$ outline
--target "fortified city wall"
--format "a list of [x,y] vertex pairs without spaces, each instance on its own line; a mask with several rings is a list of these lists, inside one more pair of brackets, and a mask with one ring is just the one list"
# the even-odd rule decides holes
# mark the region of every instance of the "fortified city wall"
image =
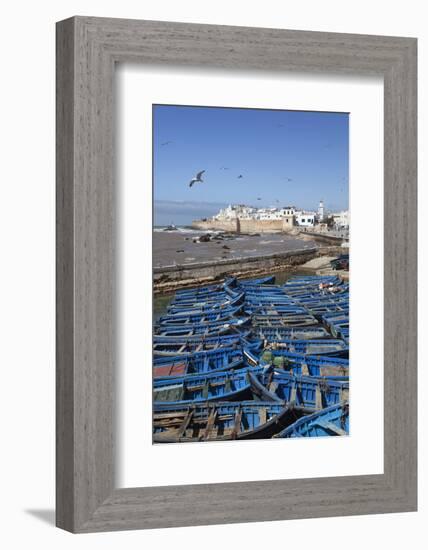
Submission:
[[280,220],[255,220],[251,219],[231,220],[219,220],[215,219],[199,220],[193,220],[192,225],[193,229],[208,230],[216,230],[232,232],[255,233],[287,232],[292,230],[293,228],[292,218],[285,217]]
[[196,229],[205,230],[218,230],[230,232],[239,232],[237,220],[216,220],[211,218],[206,220],[196,220],[192,221],[192,228]]

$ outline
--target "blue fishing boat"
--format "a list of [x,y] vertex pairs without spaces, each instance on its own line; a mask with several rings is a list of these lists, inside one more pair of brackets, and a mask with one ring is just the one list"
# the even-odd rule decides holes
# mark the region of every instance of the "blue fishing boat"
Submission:
[[260,359],[260,364],[272,364],[276,367],[293,373],[298,375],[323,376],[348,376],[349,372],[349,359],[327,355],[308,355],[300,353],[295,353],[280,349],[274,349],[270,350],[266,350],[262,355]]
[[279,403],[255,401],[241,401],[239,402],[216,402],[192,405],[169,405],[155,404],[153,415],[153,442],[158,443],[239,440],[262,438],[269,438],[297,420],[307,411],[298,407],[288,406]]
[[156,378],[170,376],[182,376],[192,374],[207,374],[213,372],[217,372],[244,367],[244,353],[242,349],[226,348],[223,349],[197,352],[183,357],[179,356],[167,357],[155,357],[153,361],[153,377]]
[[343,303],[344,304],[349,302],[349,292],[347,291],[331,295],[332,294],[327,294],[318,292],[316,293],[312,293],[308,295],[300,296],[298,298],[294,298],[294,301],[299,304],[306,306],[325,303],[339,304]]
[[349,434],[349,406],[348,401],[340,404],[329,407],[307,416],[302,417],[294,423],[275,436],[279,438],[312,437],[333,436],[341,436]]
[[279,298],[281,299],[267,298],[255,298],[253,299],[249,298],[245,298],[245,309],[251,309],[255,312],[256,308],[287,308],[291,310],[298,310],[304,308],[302,306],[286,298],[287,299]]
[[349,352],[349,346],[341,339],[332,339],[289,339],[277,340],[271,347],[272,350],[284,350],[292,353],[312,355],[325,355],[342,356],[346,358]]
[[349,397],[349,381],[340,379],[327,379],[319,377],[305,376],[300,376],[284,373],[279,373],[274,371],[257,374],[249,371],[248,375],[252,384],[253,391],[262,401],[272,401],[289,403],[293,403],[306,409],[318,410],[341,402]]
[[262,346],[262,341],[258,339],[249,339],[236,335],[237,336],[210,338],[191,342],[186,340],[172,341],[154,341],[153,346],[153,353],[154,357],[165,356],[178,356],[183,357],[191,355],[196,352],[214,350],[219,350],[223,348],[247,348],[255,352],[260,350]]
[[244,312],[246,315],[267,316],[280,316],[283,318],[289,318],[298,316],[307,315],[307,309],[298,306],[287,304],[286,305],[265,303],[266,304],[249,304],[244,306]]
[[245,279],[239,280],[239,285],[244,286],[262,285],[273,284],[275,283],[275,277],[276,276],[272,275],[271,276],[267,276],[262,278],[250,279]]
[[189,300],[189,301],[174,303],[168,306],[168,314],[182,314],[187,312],[192,313],[202,312],[212,310],[216,310],[236,307],[242,303],[245,295],[244,293],[239,293],[236,297],[232,298],[228,296],[220,299],[213,299],[201,301]]
[[252,332],[254,336],[259,338],[268,342],[272,342],[290,339],[312,339],[327,338],[330,336],[326,328],[320,325],[317,326],[292,328],[263,326],[253,327]]
[[224,283],[218,283],[216,284],[203,286],[188,288],[181,289],[176,291],[175,294],[176,297],[182,297],[180,296],[199,294],[206,293],[210,293],[224,290]]
[[341,284],[342,282],[338,276],[334,275],[306,275],[302,276],[295,276],[288,279],[281,287],[288,289],[298,286],[306,286],[314,285],[319,286],[319,284],[333,283],[334,284]]
[[[183,338],[203,339],[207,337],[217,337],[229,334],[231,331],[232,326],[229,324],[215,324],[211,328],[204,325],[192,326],[186,325],[181,328],[155,325],[154,330],[155,336],[169,337],[174,338],[183,339]],[[203,330],[199,330],[201,326]]]
[[249,285],[246,285],[241,287],[245,292],[246,296],[253,297],[260,297],[258,296],[266,297],[273,296],[271,297],[287,296],[287,295],[284,289],[280,287],[271,285],[265,285],[261,286],[257,285],[253,286]]
[[153,399],[155,404],[160,403],[167,403],[171,405],[190,404],[209,401],[240,400],[247,398],[251,398],[251,383],[248,374],[248,369],[244,369],[239,371],[229,371],[204,375],[190,375],[182,377],[166,378],[155,379],[153,387]]
[[189,323],[184,322],[179,324],[156,324],[154,330],[155,330],[155,334],[167,336],[175,336],[173,335],[188,336],[198,334],[207,336],[211,336],[225,334],[238,328],[243,328],[250,323],[250,317],[246,317],[244,318],[238,318],[228,319],[225,321],[212,321],[208,323],[195,324],[188,322]]
[[329,329],[332,335],[336,337],[349,338],[349,312],[332,312],[322,315],[322,319],[324,323]]
[[296,327],[303,327],[316,325],[319,323],[314,316],[304,313],[306,314],[301,314],[291,315],[286,317],[281,315],[252,315],[252,325],[255,327],[283,327],[287,328]]
[[222,310],[215,310],[199,311],[195,313],[179,313],[171,315],[172,314],[165,315],[159,318],[159,322],[161,325],[200,324],[214,322],[223,322],[239,314],[242,309],[242,305],[234,308],[226,308]]
[[226,291],[227,292],[233,292],[235,287],[237,286],[237,282],[235,278],[229,277],[223,282],[210,285],[188,288],[180,289],[175,292],[175,297],[179,298],[191,295],[192,296]]
[[222,345],[222,347],[230,347],[226,345],[230,342],[230,346],[240,342],[241,339],[252,340],[251,331],[249,330],[245,330],[241,331],[237,331],[231,334],[216,336],[195,335],[186,337],[178,336],[164,336],[154,335],[153,340],[154,345],[165,343],[176,344],[194,344],[196,345],[202,343],[218,343]]

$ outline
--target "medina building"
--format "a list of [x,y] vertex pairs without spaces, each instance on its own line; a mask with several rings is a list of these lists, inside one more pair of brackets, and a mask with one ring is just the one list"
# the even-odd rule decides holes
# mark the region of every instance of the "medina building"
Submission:
[[295,219],[298,226],[307,227],[314,227],[316,222],[316,216],[315,212],[301,211],[299,211],[295,213]]

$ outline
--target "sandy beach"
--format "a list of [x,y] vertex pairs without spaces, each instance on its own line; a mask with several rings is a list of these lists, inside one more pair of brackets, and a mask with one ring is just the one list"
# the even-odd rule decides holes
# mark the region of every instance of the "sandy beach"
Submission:
[[194,242],[204,233],[195,231],[153,231],[153,267],[157,268],[178,265],[188,265],[193,263],[210,262],[228,259],[235,259],[262,256],[283,253],[289,251],[314,248],[318,245],[313,241],[280,234],[244,235],[237,235],[230,238],[226,237],[222,240],[212,240],[208,242]]

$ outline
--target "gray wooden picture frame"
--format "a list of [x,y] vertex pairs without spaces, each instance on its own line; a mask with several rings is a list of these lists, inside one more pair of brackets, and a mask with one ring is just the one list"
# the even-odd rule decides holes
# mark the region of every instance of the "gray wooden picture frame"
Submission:
[[[57,461],[57,526],[73,532],[83,532],[279,520],[300,518],[413,511],[417,509],[417,290],[416,283],[417,261],[417,127],[417,41],[409,38],[114,19],[75,17],[57,23]],[[114,153],[114,71],[116,62],[201,66],[257,71],[337,72],[342,74],[381,75],[384,80],[384,408],[384,473],[378,475],[118,489],[114,485],[115,452],[114,407],[115,385],[115,212]]]

